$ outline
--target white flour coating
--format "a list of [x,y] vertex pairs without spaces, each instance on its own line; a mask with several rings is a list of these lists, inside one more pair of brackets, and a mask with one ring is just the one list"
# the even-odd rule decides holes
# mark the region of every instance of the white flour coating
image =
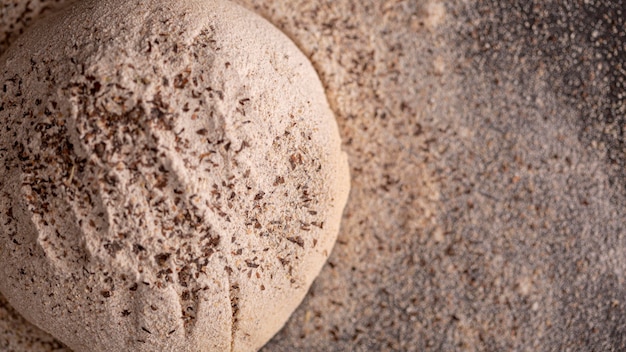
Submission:
[[12,42],[24,32],[25,28],[42,16],[50,12],[58,9],[76,0],[0,0],[0,55],[5,51]]
[[0,290],[21,314],[77,351],[250,351],[258,349],[278,331],[301,300],[333,247],[349,188],[347,158],[341,151],[337,126],[316,73],[292,42],[263,19],[227,1],[85,0],[41,22],[19,38],[0,60],[0,122],[0,190]]

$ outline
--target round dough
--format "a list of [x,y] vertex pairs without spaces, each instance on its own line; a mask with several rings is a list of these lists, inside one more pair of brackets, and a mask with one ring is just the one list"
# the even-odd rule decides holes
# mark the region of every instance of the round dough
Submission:
[[0,198],[0,290],[21,314],[77,351],[256,351],[277,332],[300,302],[330,252],[336,238],[349,187],[347,157],[341,152],[339,133],[320,81],[310,63],[286,36],[258,16],[226,0],[194,1],[84,0],[39,23],[20,37],[1,59],[0,122]]

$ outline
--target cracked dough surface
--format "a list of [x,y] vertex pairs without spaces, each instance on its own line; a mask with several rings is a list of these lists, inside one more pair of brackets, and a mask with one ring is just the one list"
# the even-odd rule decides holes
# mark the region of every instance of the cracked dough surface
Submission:
[[315,70],[292,42],[262,18],[228,1],[110,1],[84,1],[46,19],[18,39],[0,60],[4,85],[0,158],[2,165],[0,203],[2,280],[0,290],[23,316],[77,351],[140,351],[257,350],[277,332],[300,302],[333,247],[349,186],[346,155],[341,152],[338,130]]

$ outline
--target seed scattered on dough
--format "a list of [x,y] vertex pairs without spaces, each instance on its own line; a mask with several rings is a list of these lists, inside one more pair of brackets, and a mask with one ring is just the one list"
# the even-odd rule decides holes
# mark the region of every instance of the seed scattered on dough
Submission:
[[21,36],[0,60],[2,85],[0,120],[5,121],[0,133],[0,164],[8,166],[0,171],[0,218],[0,258],[3,278],[0,289],[13,306],[25,317],[77,351],[164,350],[187,351],[256,351],[277,332],[300,302],[334,244],[349,188],[347,158],[340,148],[340,136],[320,82],[310,63],[287,37],[258,16],[227,1],[155,1],[84,0],[46,19]]

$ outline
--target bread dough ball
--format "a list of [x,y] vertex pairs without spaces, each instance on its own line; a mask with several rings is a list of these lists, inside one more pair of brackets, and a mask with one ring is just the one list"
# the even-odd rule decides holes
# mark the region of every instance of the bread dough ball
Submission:
[[192,1],[83,0],[40,22],[23,34],[0,59],[0,166],[0,290],[23,316],[77,351],[257,351],[280,328],[300,302],[332,249],[349,189],[348,161],[341,149],[338,129],[317,76],[309,61],[285,35],[258,16],[226,0]]

